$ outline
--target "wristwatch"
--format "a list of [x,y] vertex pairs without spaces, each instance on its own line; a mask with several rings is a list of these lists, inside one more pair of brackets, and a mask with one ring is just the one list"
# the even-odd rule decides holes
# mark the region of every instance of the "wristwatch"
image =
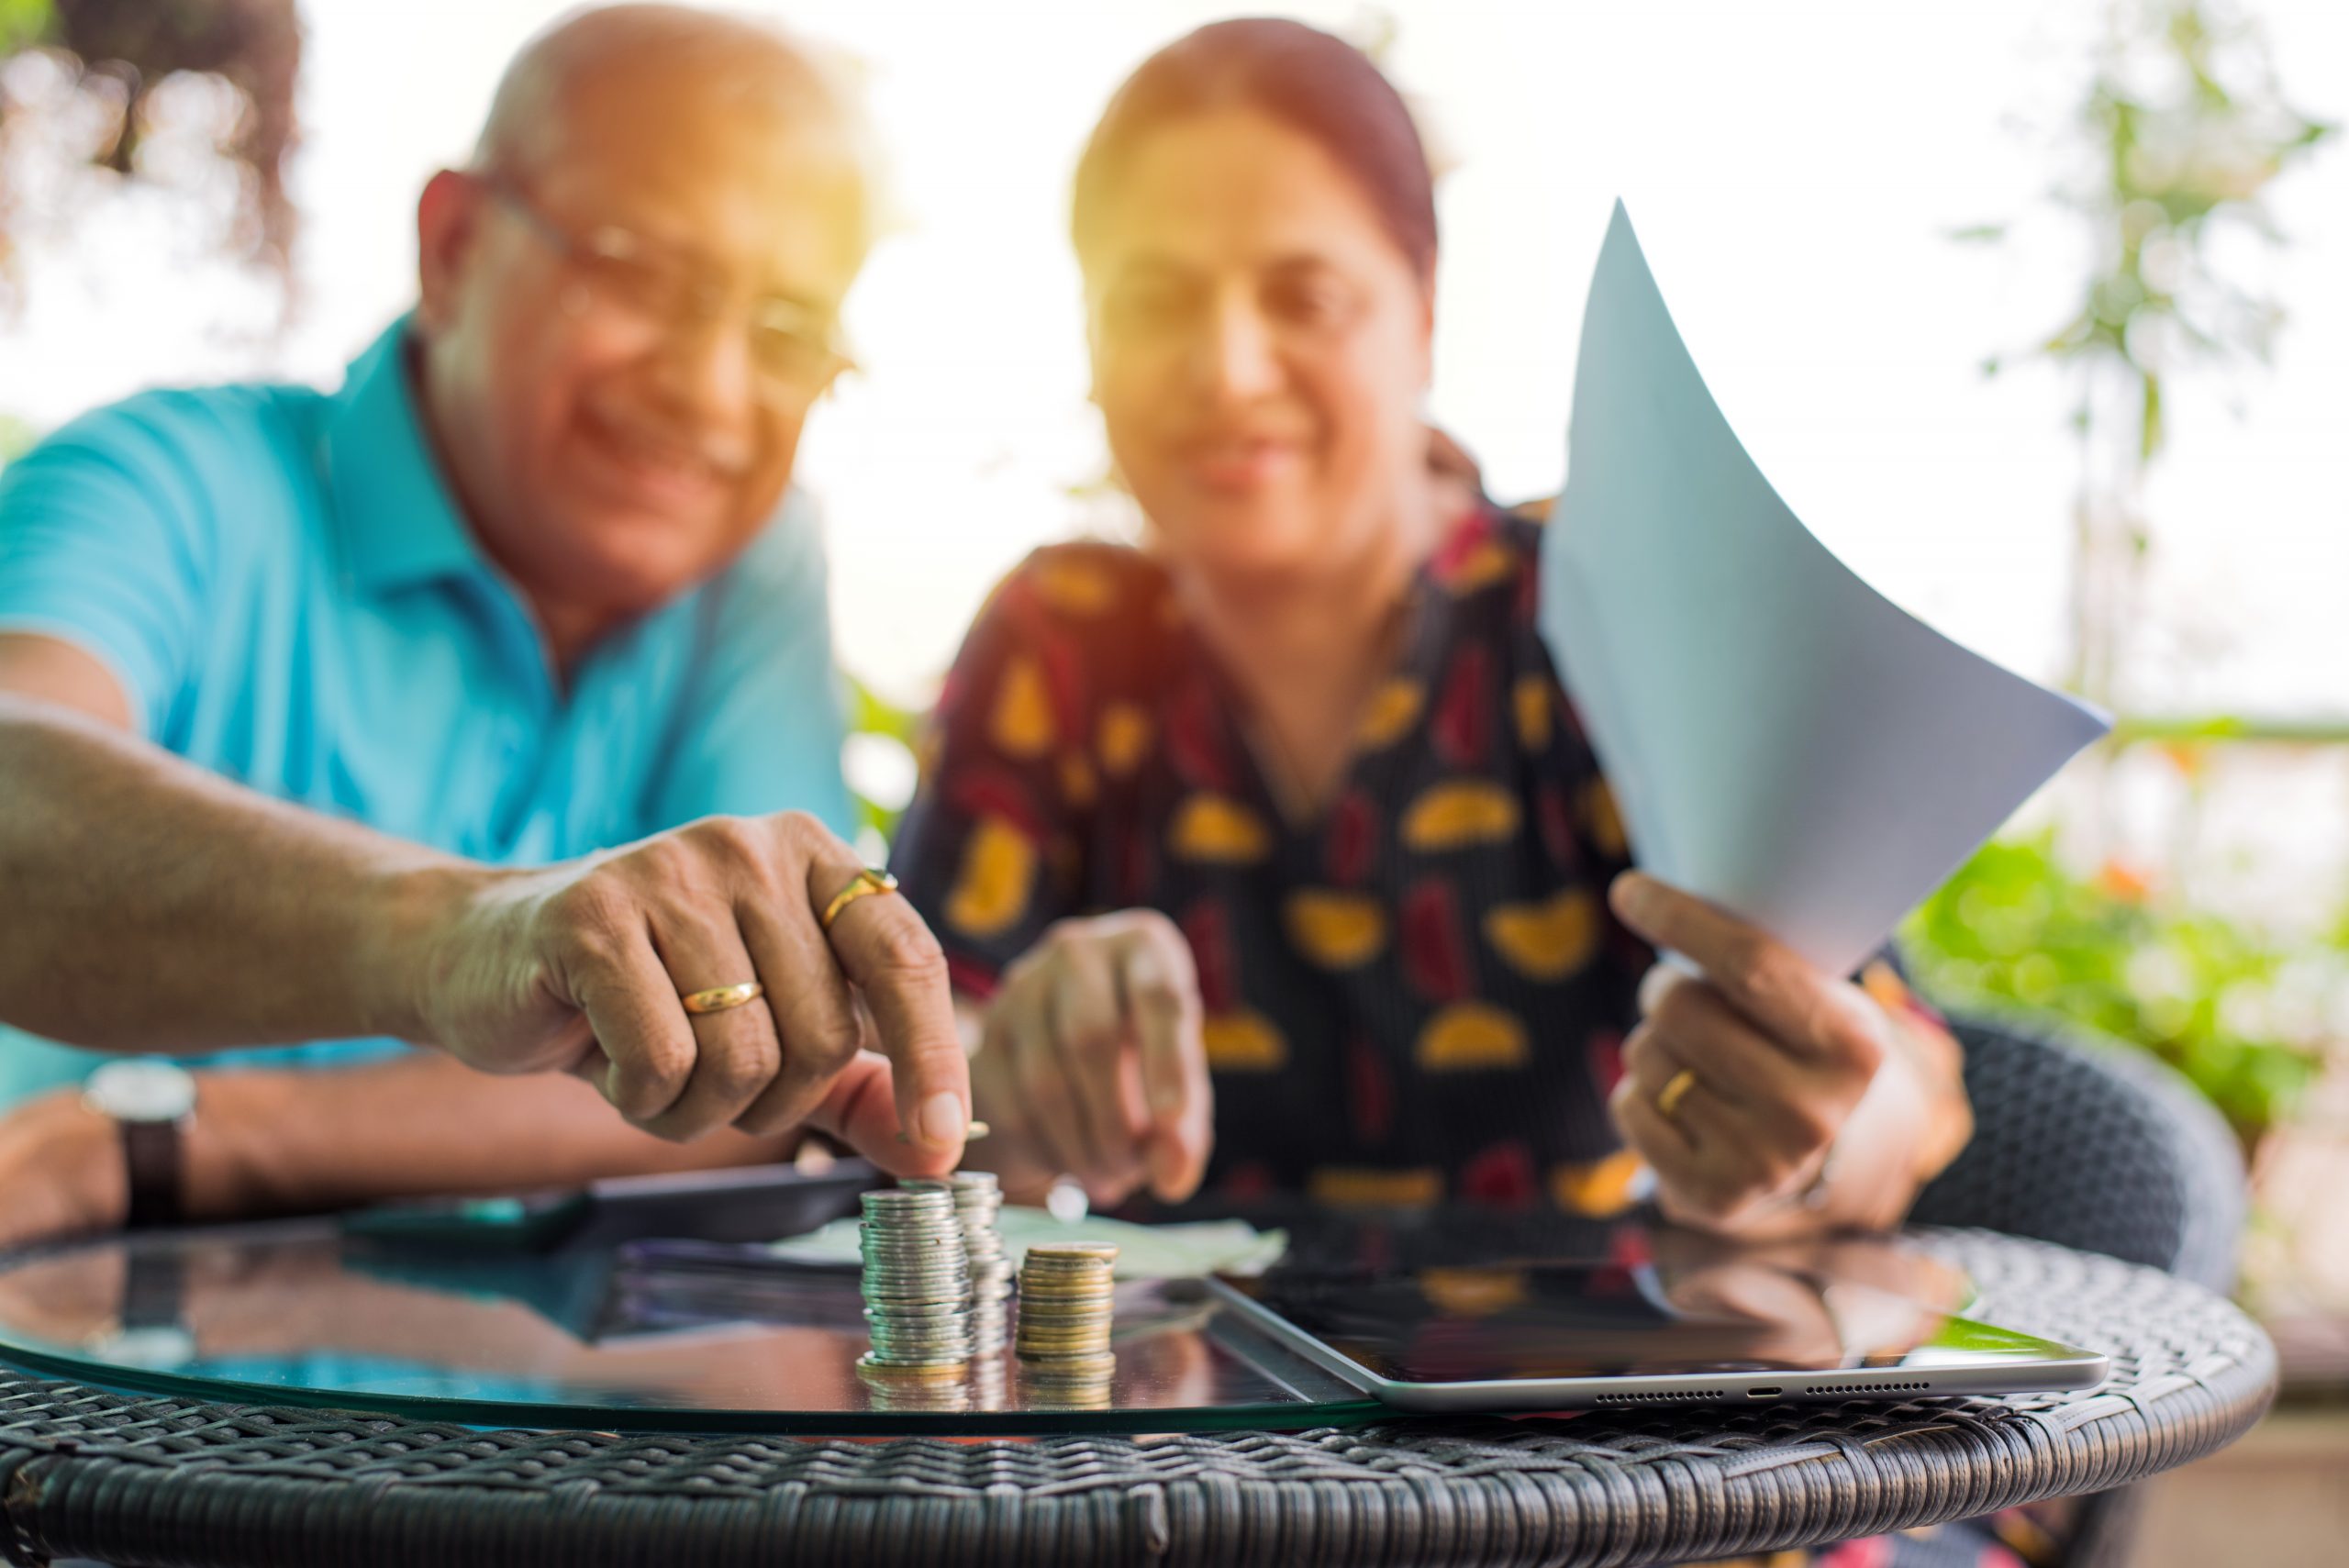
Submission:
[[90,1110],[115,1119],[119,1127],[128,1178],[127,1228],[175,1224],[183,1216],[183,1134],[196,1105],[196,1081],[189,1072],[165,1060],[138,1059],[106,1062],[91,1074],[84,1086],[83,1102]]
[[83,1341],[83,1351],[93,1359],[112,1366],[151,1372],[184,1372],[196,1356],[198,1346],[185,1318],[185,1257],[176,1238],[157,1238],[150,1241],[134,1241],[122,1248],[126,1262],[121,1299],[115,1324],[94,1332]]

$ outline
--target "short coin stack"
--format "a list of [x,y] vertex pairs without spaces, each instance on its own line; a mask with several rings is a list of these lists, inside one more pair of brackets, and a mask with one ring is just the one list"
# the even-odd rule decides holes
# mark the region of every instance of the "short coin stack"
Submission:
[[972,1353],[970,1277],[963,1231],[952,1193],[935,1183],[928,1187],[875,1190],[863,1195],[862,1289],[872,1347],[858,1365],[877,1373],[912,1378],[959,1378]]
[[1117,1363],[1109,1348],[1113,1308],[1113,1266],[1119,1248],[1109,1243],[1071,1242],[1030,1246],[1020,1267],[1016,1348],[1024,1381],[1064,1381],[1074,1385],[1100,1386],[1106,1397],[1106,1381]]

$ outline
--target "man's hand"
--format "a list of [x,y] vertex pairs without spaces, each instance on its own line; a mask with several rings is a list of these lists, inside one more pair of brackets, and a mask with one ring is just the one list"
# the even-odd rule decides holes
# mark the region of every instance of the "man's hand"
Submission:
[[[592,1082],[631,1124],[681,1140],[729,1124],[757,1133],[805,1123],[838,1136],[900,1174],[946,1171],[960,1155],[970,1116],[970,1084],[940,947],[909,904],[896,896],[863,897],[845,906],[827,934],[818,914],[863,868],[854,854],[812,817],[790,812],[761,818],[711,817],[617,851],[540,871],[466,877],[452,912],[429,920],[404,945],[412,961],[401,965],[427,1040],[489,1073],[570,1072]],[[753,980],[764,984],[764,996],[723,1011],[688,1015],[683,995]]]
[[78,1088],[40,1094],[0,1114],[0,1240],[1,1251],[71,1234],[113,1229],[122,1224],[128,1202],[127,1171],[117,1126],[109,1118],[83,1106]]
[[[106,1050],[188,1051],[386,1034],[440,1045],[457,1059],[494,1073],[566,1070],[588,1076],[629,1122],[678,1140],[727,1124],[770,1130],[797,1120],[841,1136],[901,1174],[951,1168],[968,1129],[969,1084],[941,955],[920,918],[897,897],[858,898],[825,933],[818,913],[863,870],[849,849],[807,815],[707,819],[619,850],[533,872],[490,868],[259,795],[41,695],[10,695],[8,649],[0,646],[0,883],[42,889],[0,942],[0,1020],[70,1043]],[[682,996],[755,980],[769,993],[749,1006],[688,1018]]]
[[974,1094],[993,1132],[981,1152],[1014,1188],[1035,1186],[1063,1172],[1078,1177],[1097,1203],[1118,1202],[1145,1181],[1163,1200],[1178,1201],[1197,1190],[1212,1141],[1212,1095],[1206,1064],[1197,981],[1189,947],[1174,925],[1155,911],[1135,910],[1058,923],[1011,968],[986,1013],[981,1046],[972,1064]]
[[[1642,985],[1642,1021],[1625,1043],[1624,1069],[1609,1106],[1628,1141],[1657,1173],[1662,1207],[1675,1219],[1717,1231],[1751,1234],[1787,1227],[1803,1212],[1793,1203],[1819,1175],[1831,1148],[1842,1156],[1864,1152],[1838,1140],[1865,1098],[1884,1109],[1872,1115],[1867,1153],[1898,1147],[1909,1123],[1923,1126],[1926,1094],[1910,1077],[1907,1054],[1889,1051],[1894,1025],[1859,988],[1822,973],[1766,933],[1685,892],[1634,871],[1618,878],[1609,893],[1614,910],[1633,931],[1697,965],[1698,974],[1661,963]],[[1811,1220],[1893,1224],[1913,1195],[1914,1178],[1896,1162],[1837,1181],[1838,1188],[1866,1189],[1864,1206],[1845,1198]],[[1882,1068],[1887,1092],[1871,1095]]]

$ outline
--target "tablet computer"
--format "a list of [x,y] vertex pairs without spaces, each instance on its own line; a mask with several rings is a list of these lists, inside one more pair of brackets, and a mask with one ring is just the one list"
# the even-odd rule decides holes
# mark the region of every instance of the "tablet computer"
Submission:
[[1551,1410],[1681,1404],[1895,1399],[2094,1387],[2110,1373],[2107,1356],[1966,1317],[1974,1292],[1964,1275],[1909,1242],[1865,1237],[1746,1249],[1665,1229],[1626,1223],[1601,1233],[1573,1255],[1518,1255],[1480,1262],[1355,1261],[1323,1252],[1251,1279],[1219,1275],[1210,1288],[1300,1355],[1395,1407],[1428,1411]]

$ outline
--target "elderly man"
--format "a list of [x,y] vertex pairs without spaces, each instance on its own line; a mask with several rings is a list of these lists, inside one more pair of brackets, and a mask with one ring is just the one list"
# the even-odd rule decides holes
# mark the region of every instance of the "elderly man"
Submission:
[[[819,543],[789,475],[806,415],[842,367],[836,313],[866,250],[866,194],[853,116],[807,58],[766,29],[674,7],[629,6],[584,15],[537,39],[506,76],[472,167],[434,176],[418,203],[419,305],[354,361],[339,393],[257,384],[142,395],[72,423],[0,478],[0,1243],[82,1226],[774,1156],[790,1129],[813,1125],[907,1173],[951,1168],[965,1138],[970,1092],[942,965],[922,923],[833,834],[847,820]],[[95,1052],[217,1052],[251,1071],[128,1074]],[[405,1134],[427,1120],[443,1133],[422,1170]]]

